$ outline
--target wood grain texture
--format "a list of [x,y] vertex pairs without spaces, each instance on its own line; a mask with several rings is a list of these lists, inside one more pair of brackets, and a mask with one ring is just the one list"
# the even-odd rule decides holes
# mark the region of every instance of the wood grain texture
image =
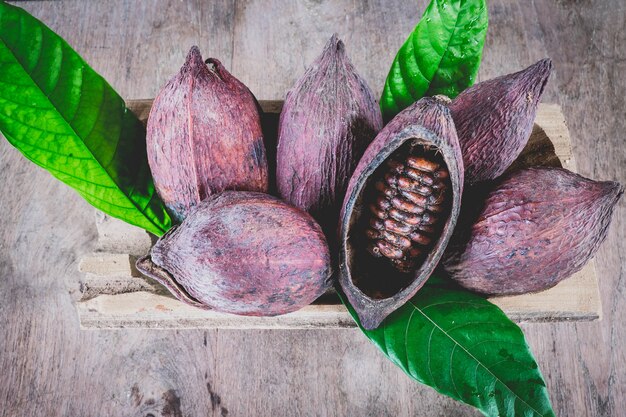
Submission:
[[[452,401],[412,381],[380,354],[357,330],[155,330],[81,331],[67,287],[76,294],[80,276],[76,260],[94,249],[97,238],[91,208],[74,193],[26,160],[4,140],[0,141],[0,324],[0,416],[200,416],[317,416],[479,416],[475,410]],[[177,71],[190,45],[198,44],[205,55],[219,58],[262,99],[280,99],[334,31],[339,31],[356,66],[378,96],[391,60],[424,9],[427,0],[313,1],[292,2],[255,0],[201,2],[112,0],[93,2],[65,1],[22,2],[18,3],[65,37],[124,97],[153,97],[168,77]],[[554,60],[556,70],[543,101],[561,104],[570,129],[574,152],[581,174],[600,180],[614,179],[626,184],[626,154],[624,150],[626,94],[626,11],[623,1],[490,0],[490,23],[480,80],[518,70],[547,55]],[[530,323],[522,325],[543,372],[558,416],[620,416],[626,408],[626,324],[623,319],[626,306],[626,260],[625,200],[620,201],[608,238],[596,256],[604,319],[587,323]]]
[[[221,314],[216,312],[195,310],[172,300],[172,296],[150,278],[142,277],[133,264],[137,256],[144,256],[149,250],[150,234],[138,228],[96,212],[96,222],[99,234],[97,252],[82,257],[78,269],[86,274],[81,281],[77,310],[82,328],[234,328],[241,329],[262,328],[343,328],[356,326],[335,294],[330,294],[307,308],[279,317],[256,318]],[[514,320],[525,321],[595,320],[602,315],[594,259],[580,271],[551,289],[539,293],[508,297],[495,297],[490,300],[503,309]],[[514,167],[518,169],[528,166],[564,166],[575,171],[576,164],[571,152],[569,133],[560,106],[552,104],[540,104],[532,135]],[[151,105],[151,100],[128,100],[127,105],[145,122]],[[265,113],[272,113],[281,106],[279,101],[263,101],[259,103]]]

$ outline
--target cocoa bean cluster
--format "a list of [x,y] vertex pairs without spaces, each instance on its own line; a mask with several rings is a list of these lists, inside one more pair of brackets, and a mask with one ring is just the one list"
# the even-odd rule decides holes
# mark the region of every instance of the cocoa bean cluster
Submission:
[[386,163],[388,169],[381,180],[375,182],[374,187],[380,194],[369,207],[372,216],[365,234],[371,241],[367,250],[375,257],[386,257],[399,271],[408,273],[414,270],[420,258],[427,253],[436,237],[438,229],[438,221],[448,199],[447,170],[436,162],[421,156],[409,155],[401,162],[390,158]]
[[475,84],[452,100],[444,97],[424,97],[405,109],[384,125],[374,96],[349,59],[343,43],[335,35],[286,96],[278,125],[277,146],[262,128],[260,107],[251,91],[213,58],[203,61],[198,47],[193,47],[180,71],[165,85],[153,103],[147,126],[147,151],[156,189],[174,219],[180,222],[156,243],[149,254],[136,262],[139,270],[163,283],[178,299],[194,306],[242,315],[274,315],[292,312],[314,301],[331,286],[333,275],[365,328],[374,329],[390,314],[414,295],[438,266],[463,287],[486,294],[515,294],[546,289],[580,269],[593,256],[606,235],[612,212],[624,189],[618,183],[593,181],[559,168],[535,168],[515,170],[503,176],[527,143],[540,100],[553,67],[546,58],[522,71]]

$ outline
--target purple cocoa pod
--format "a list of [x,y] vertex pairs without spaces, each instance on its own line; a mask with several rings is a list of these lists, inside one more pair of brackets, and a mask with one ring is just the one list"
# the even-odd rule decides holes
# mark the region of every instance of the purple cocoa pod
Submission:
[[463,155],[465,170],[465,182],[470,185],[478,182],[497,178],[515,161],[527,143],[531,133],[539,102],[552,69],[551,59],[544,59],[521,71],[479,83],[467,89],[452,101],[449,107],[452,113]]
[[163,88],[154,101],[147,124],[147,154],[156,190],[175,220],[182,221],[192,207],[210,195],[225,190],[268,191],[268,169],[257,101],[247,87],[229,73],[217,59],[208,59],[209,67],[202,59],[199,49],[194,46],[190,51],[182,68]]
[[424,284],[441,258],[454,229],[459,212],[463,185],[463,162],[453,121],[448,108],[437,98],[423,98],[401,112],[383,128],[365,152],[349,182],[340,218],[339,228],[340,286],[357,313],[364,328],[371,329],[378,327],[384,318],[408,301]]
[[382,118],[380,110],[371,91],[364,81],[356,72],[346,53],[343,42],[333,35],[320,55],[287,95],[280,117],[277,156],[277,185],[280,196],[287,202],[311,213],[320,223],[329,236],[335,236],[338,213],[350,176],[361,156],[378,131],[382,128]]
[[179,226],[175,226],[154,245],[149,255],[137,261],[138,270],[162,283],[180,300],[197,307],[233,314],[255,316],[270,316],[289,313],[309,304],[325,292],[331,283],[330,255],[322,230],[310,215],[271,196],[262,193],[225,191],[199,203]]
[[560,168],[530,168],[510,174],[489,191],[484,203],[467,227],[456,231],[442,262],[447,273],[462,286],[476,292],[495,295],[518,294],[540,291],[551,287],[579,270],[591,259],[606,236],[613,210],[624,190],[617,182],[597,182]]

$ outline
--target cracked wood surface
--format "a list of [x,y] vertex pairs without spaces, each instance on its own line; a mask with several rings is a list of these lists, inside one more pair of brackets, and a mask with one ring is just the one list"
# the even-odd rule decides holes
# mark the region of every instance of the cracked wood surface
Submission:
[[[477,411],[446,398],[410,380],[355,329],[319,330],[81,330],[68,289],[76,296],[80,274],[76,265],[81,256],[93,251],[97,237],[92,208],[68,188],[26,160],[4,140],[0,140],[0,316],[0,366],[4,373],[0,383],[0,416],[96,416],[294,416],[383,416],[479,416]],[[379,96],[391,60],[425,8],[426,0],[314,1],[285,2],[276,0],[219,1],[112,1],[86,2],[64,0],[18,2],[62,36],[126,98],[150,98],[180,66],[189,47],[198,43],[204,55],[217,57],[261,99],[279,100],[317,54],[332,32],[339,32],[356,67]],[[556,67],[543,101],[560,104],[569,127],[579,173],[596,179],[626,182],[625,134],[626,130],[626,5],[620,0],[598,2],[555,0],[514,1],[490,0],[490,24],[479,80],[515,71],[549,55]],[[626,408],[626,341],[625,200],[621,199],[608,237],[595,258],[604,318],[598,322],[525,323],[521,324],[544,374],[557,416],[620,416]]]

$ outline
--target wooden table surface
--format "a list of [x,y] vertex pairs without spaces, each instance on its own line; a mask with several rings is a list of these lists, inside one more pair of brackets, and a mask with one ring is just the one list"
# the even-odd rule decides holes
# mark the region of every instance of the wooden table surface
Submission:
[[[71,190],[25,159],[5,141],[0,139],[0,414],[7,416],[385,416],[478,416],[478,411],[449,400],[409,379],[356,330],[249,331],[153,330],[80,331],[71,297],[78,284],[77,258],[93,249],[96,234],[92,209]],[[345,42],[355,65],[378,96],[394,54],[421,15],[427,1],[400,0],[218,1],[119,1],[28,1],[18,3],[64,37],[124,98],[150,98],[180,66],[189,47],[198,43],[205,57],[217,57],[261,99],[281,99],[335,30]],[[479,79],[516,71],[547,55],[553,59],[556,69],[543,100],[563,105],[581,174],[600,180],[614,179],[626,184],[626,6],[623,1],[489,0],[490,25]],[[622,198],[607,239],[596,256],[604,319],[585,323],[539,323],[522,325],[544,374],[558,416],[621,416],[626,411],[626,253],[625,212],[626,200]]]

